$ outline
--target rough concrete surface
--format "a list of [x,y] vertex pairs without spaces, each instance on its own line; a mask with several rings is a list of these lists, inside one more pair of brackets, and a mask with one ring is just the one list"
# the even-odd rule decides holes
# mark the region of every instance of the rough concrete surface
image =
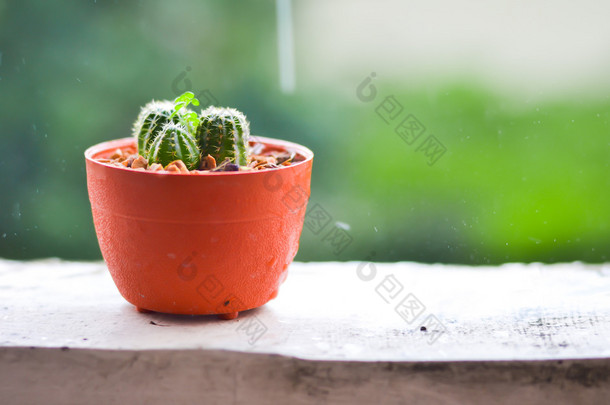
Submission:
[[610,267],[578,264],[546,265],[539,264],[473,268],[469,267],[419,264],[325,263],[294,263],[277,299],[258,309],[242,313],[237,320],[222,321],[210,316],[197,317],[139,313],[120,297],[103,263],[79,263],[48,260],[32,262],[0,261],[0,403],[194,403],[423,403],[427,404],[552,403],[606,403],[610,393]]

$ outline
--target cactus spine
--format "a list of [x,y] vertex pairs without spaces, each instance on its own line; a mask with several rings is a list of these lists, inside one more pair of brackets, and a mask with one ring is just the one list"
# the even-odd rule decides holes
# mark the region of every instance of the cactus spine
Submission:
[[[133,127],[133,135],[138,139],[138,151],[140,155],[147,156],[149,148],[155,139],[160,133],[164,125],[170,122],[170,116],[174,110],[174,104],[169,101],[155,101],[153,100],[143,107]],[[179,123],[179,115],[175,115],[171,120],[173,123]]]
[[156,163],[161,163],[164,167],[176,160],[182,160],[189,170],[194,170],[199,168],[201,157],[199,149],[196,141],[185,126],[173,123],[166,123],[163,127],[150,146],[147,156],[149,164]]
[[231,108],[219,108],[211,106],[201,113],[199,126],[197,127],[196,136],[199,146],[203,156],[209,155],[213,156],[218,164],[222,163],[227,157],[230,161],[244,167],[247,163],[249,129],[249,124],[244,115],[240,112]]

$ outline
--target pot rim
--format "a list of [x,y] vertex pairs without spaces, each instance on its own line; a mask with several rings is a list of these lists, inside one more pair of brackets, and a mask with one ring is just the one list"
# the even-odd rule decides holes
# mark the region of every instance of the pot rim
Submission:
[[[205,176],[211,175],[216,176],[234,176],[254,174],[266,173],[290,169],[313,160],[314,154],[310,149],[302,145],[292,142],[279,139],[252,135],[250,140],[261,143],[273,146],[278,146],[287,149],[293,149],[298,153],[304,156],[305,160],[287,166],[283,166],[269,170],[253,171],[206,172]],[[135,171],[129,168],[116,166],[101,162],[95,160],[94,156],[99,153],[111,149],[115,149],[125,145],[127,141],[134,143],[137,141],[132,137],[125,137],[102,142],[91,146],[85,150],[84,155],[87,161],[93,164],[104,166],[104,167],[128,172],[136,174],[145,174],[159,176],[164,176],[168,175],[177,176],[185,176],[196,177],[189,173],[182,173],[178,172],[174,173],[145,171]]]

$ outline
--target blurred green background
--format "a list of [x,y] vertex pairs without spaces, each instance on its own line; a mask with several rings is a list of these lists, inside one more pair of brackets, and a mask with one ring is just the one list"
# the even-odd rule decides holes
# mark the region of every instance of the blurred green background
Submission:
[[[309,208],[318,203],[332,218],[331,227],[343,229],[352,241],[337,254],[324,235],[304,228],[297,260],[342,260],[413,261],[479,264],[519,261],[607,261],[610,253],[609,166],[610,105],[607,62],[610,54],[607,42],[598,44],[605,52],[580,55],[578,67],[555,61],[545,53],[573,58],[579,46],[561,45],[561,34],[579,30],[559,24],[538,27],[545,39],[527,52],[517,46],[532,41],[516,38],[514,49],[486,33],[495,22],[476,28],[463,21],[453,24],[450,10],[439,20],[437,14],[408,3],[340,2],[292,2],[296,86],[293,92],[281,91],[276,3],[272,1],[153,1],[125,2],[99,1],[84,2],[0,1],[0,257],[22,259],[55,256],[70,259],[100,259],[87,196],[83,152],[91,144],[128,135],[140,106],[154,98],[173,98],[186,89],[213,96],[219,103],[240,109],[248,115],[253,133],[303,143],[316,153]],[[427,130],[413,145],[406,144],[393,130],[397,123],[408,114],[414,115]],[[378,106],[391,94],[404,109],[392,126],[377,115]],[[447,151],[432,166],[418,145],[433,134]],[[502,25],[527,24],[519,17],[529,11],[507,8],[505,14],[487,10],[487,18],[497,18]],[[356,88],[374,71],[375,99],[367,102],[358,98]],[[407,13],[419,26],[432,26],[429,32],[403,31]],[[589,9],[591,20],[583,19],[582,24],[595,29],[599,15]],[[462,24],[474,32],[460,36]],[[502,56],[520,63],[504,64]],[[472,20],[483,18],[472,11]]]

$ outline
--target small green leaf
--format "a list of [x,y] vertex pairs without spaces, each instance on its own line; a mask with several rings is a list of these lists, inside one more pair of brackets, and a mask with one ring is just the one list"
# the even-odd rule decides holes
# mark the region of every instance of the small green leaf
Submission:
[[[187,110],[188,105],[192,104],[199,107],[200,101],[195,97],[193,92],[188,91],[177,97],[174,101],[174,110],[170,117],[170,121],[181,109]],[[180,120],[183,125],[190,124],[196,128],[199,124],[199,119],[196,113],[192,112],[186,112],[185,110],[185,114],[180,115]]]
[[174,102],[176,103],[181,102],[186,102],[192,100],[194,97],[194,93],[188,91],[184,93],[176,98]]

